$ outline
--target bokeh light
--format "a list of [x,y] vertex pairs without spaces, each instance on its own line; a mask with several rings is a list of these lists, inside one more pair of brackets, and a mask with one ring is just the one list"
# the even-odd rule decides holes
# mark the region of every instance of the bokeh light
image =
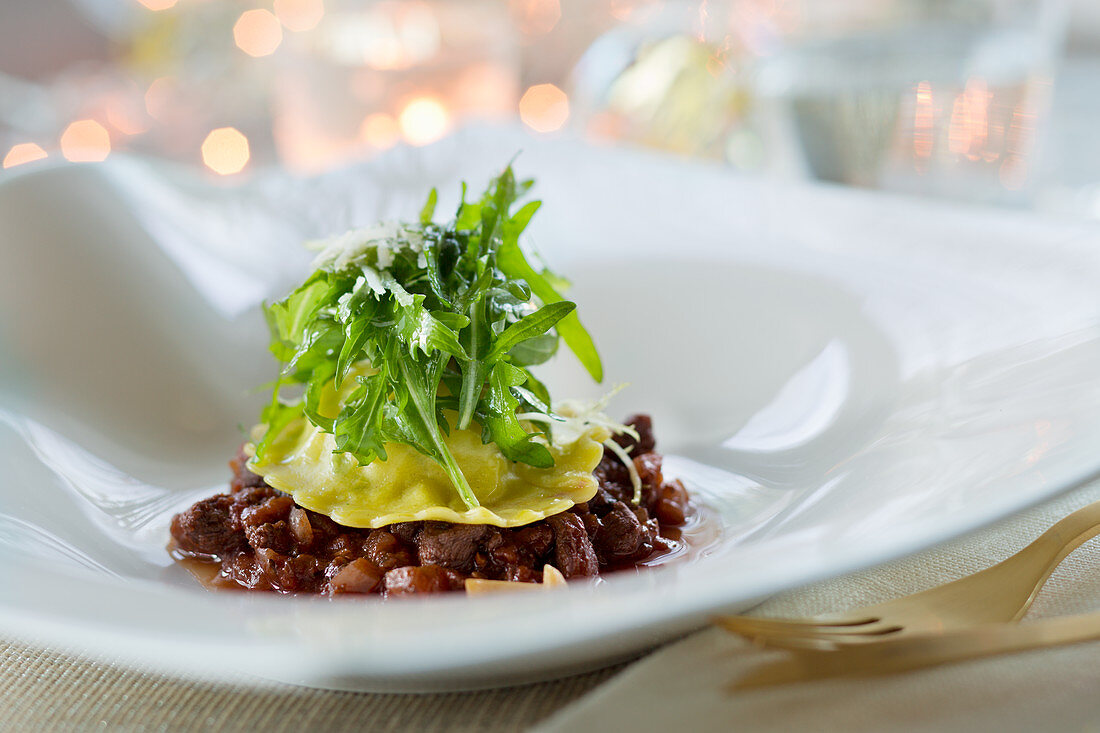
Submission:
[[509,7],[517,25],[520,31],[527,35],[540,35],[548,33],[556,26],[561,17],[561,12],[559,0],[509,0]]
[[255,57],[260,57],[272,54],[282,42],[283,35],[282,26],[274,14],[265,9],[254,9],[242,13],[233,27],[234,38],[237,46],[248,55]]
[[274,0],[274,13],[283,26],[292,32],[301,32],[308,31],[316,27],[324,15],[324,7],[323,0]]
[[400,130],[397,120],[392,116],[383,112],[367,115],[360,127],[360,138],[371,147],[378,149],[385,149],[393,146],[396,142],[400,135]]
[[438,99],[424,96],[413,99],[403,108],[398,118],[399,125],[404,138],[413,145],[425,145],[441,138],[446,132],[450,124],[450,117],[445,106]]
[[174,7],[178,0],[136,0],[143,6],[150,10],[157,11],[165,10]]
[[177,92],[177,82],[171,77],[160,77],[151,82],[144,95],[144,102],[147,113],[153,118],[159,121],[169,120],[173,99]]
[[610,14],[617,20],[639,23],[649,19],[663,6],[662,0],[611,0],[610,7]]
[[250,150],[247,137],[234,127],[223,127],[211,131],[202,143],[201,152],[204,164],[213,171],[221,175],[230,175],[240,172],[250,160]]
[[993,93],[989,91],[983,78],[971,78],[967,82],[963,93],[956,96],[952,109],[948,131],[948,146],[951,153],[968,158],[973,161],[979,160],[985,151],[990,135],[990,109]]
[[457,106],[483,117],[504,116],[514,113],[519,84],[517,74],[503,65],[483,63],[473,65],[463,70],[453,86],[452,98]]
[[524,94],[519,103],[519,110],[522,121],[532,129],[538,132],[550,132],[560,129],[569,118],[570,110],[567,94],[554,85],[546,83],[530,87]]
[[933,137],[934,117],[934,107],[931,84],[927,81],[922,81],[917,85],[913,127],[913,149],[916,167],[920,172],[927,166],[923,161],[931,157],[934,141]]
[[133,90],[129,93],[116,93],[104,100],[104,112],[108,123],[117,131],[125,135],[136,135],[146,132],[149,128],[149,120],[142,103],[142,97]]
[[22,143],[12,146],[3,159],[2,166],[5,169],[46,158],[47,154],[43,148],[34,143]]
[[94,162],[104,160],[109,154],[111,150],[110,136],[106,128],[95,120],[87,119],[73,122],[65,130],[60,139],[61,150],[64,157],[68,160],[75,162]]
[[346,25],[332,38],[332,50],[335,55],[377,70],[394,70],[411,68],[434,57],[441,49],[441,31],[433,8],[423,3],[410,0],[400,3],[378,3],[362,17],[360,23]]

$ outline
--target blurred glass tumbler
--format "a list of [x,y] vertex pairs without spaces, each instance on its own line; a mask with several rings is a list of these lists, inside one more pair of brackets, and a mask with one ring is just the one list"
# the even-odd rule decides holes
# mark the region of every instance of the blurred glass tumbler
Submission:
[[849,184],[977,201],[1013,202],[1026,199],[1028,178],[1049,99],[1052,72],[1061,44],[1066,14],[1061,0],[973,0],[968,2],[925,0],[801,0],[793,17],[797,19],[772,50],[758,59],[753,76],[762,133],[771,145],[787,148],[787,164],[817,178]]

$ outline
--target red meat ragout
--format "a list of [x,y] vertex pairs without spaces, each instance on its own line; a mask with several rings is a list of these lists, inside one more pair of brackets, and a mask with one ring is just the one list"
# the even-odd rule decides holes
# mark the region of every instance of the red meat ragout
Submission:
[[341,526],[326,516],[297,506],[290,496],[271,487],[246,468],[246,457],[240,452],[230,463],[234,473],[229,492],[204,499],[172,518],[173,551],[178,558],[216,565],[218,585],[277,592],[318,594],[377,593],[387,596],[462,590],[467,577],[538,583],[545,564],[554,565],[567,579],[598,575],[602,572],[635,566],[678,549],[677,528],[684,524],[690,500],[680,481],[664,479],[649,416],[637,414],[626,421],[638,432],[639,440],[621,434],[615,440],[629,450],[643,485],[641,504],[632,504],[633,488],[627,468],[608,450],[594,472],[600,486],[592,500],[538,522],[515,528],[427,521],[398,523],[374,530]]

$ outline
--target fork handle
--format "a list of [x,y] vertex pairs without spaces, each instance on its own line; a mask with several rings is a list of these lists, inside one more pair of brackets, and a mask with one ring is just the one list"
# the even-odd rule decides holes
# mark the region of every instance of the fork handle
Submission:
[[827,651],[815,650],[796,650],[788,657],[753,669],[734,682],[734,690],[837,677],[866,677],[893,674],[949,663],[990,656],[1058,646],[1100,639],[1100,612],[1082,615],[1044,619],[1026,624],[1001,623],[940,633],[926,634]]
[[1019,565],[1027,568],[1027,572],[1035,573],[1036,583],[1029,596],[1013,620],[1018,620],[1024,616],[1042,587],[1055,569],[1068,555],[1082,544],[1100,533],[1100,500],[1082,508],[1061,519],[1022,550],[998,565],[1003,566]]

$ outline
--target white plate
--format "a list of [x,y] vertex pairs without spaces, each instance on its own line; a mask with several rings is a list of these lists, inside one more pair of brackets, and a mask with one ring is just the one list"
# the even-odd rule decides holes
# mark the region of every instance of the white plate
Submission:
[[[739,608],[775,591],[884,561],[956,536],[1097,476],[1100,461],[1100,236],[1095,229],[1057,224],[1006,211],[968,210],[846,190],[771,185],[680,160],[525,138],[507,130],[480,130],[422,150],[403,150],[311,182],[265,172],[234,188],[141,160],[117,158],[103,165],[44,167],[4,178],[0,191],[0,613],[4,631],[168,671],[218,677],[235,671],[319,686],[423,690],[508,684],[607,662],[688,630],[719,609]],[[263,397],[246,391],[272,375],[256,304],[302,278],[307,260],[297,242],[384,216],[415,214],[428,187],[436,184],[450,206],[462,176],[478,187],[520,148],[519,172],[537,176],[544,205],[531,231],[546,259],[573,278],[581,314],[603,350],[610,380],[632,384],[613,403],[614,412],[651,411],[672,471],[684,477],[722,525],[721,541],[702,559],[543,596],[389,602],[204,592],[163,552],[171,512],[226,485],[226,462]],[[544,374],[558,396],[597,394],[573,362],[563,358]]]

